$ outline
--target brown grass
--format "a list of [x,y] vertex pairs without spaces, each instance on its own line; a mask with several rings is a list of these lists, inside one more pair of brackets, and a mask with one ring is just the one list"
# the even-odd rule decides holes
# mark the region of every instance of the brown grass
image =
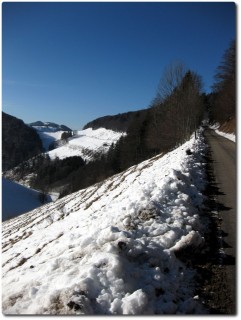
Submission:
[[227,133],[235,133],[236,129],[236,119],[234,118],[233,118],[229,119],[230,120],[224,122],[219,128],[220,131]]

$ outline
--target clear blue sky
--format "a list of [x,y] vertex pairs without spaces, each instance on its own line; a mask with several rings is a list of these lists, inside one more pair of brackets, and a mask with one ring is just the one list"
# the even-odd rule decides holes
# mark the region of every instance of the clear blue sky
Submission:
[[163,3],[159,2],[119,3],[60,3],[6,3],[2,3],[2,97],[3,111],[22,119],[27,123],[38,120],[54,122],[67,125],[74,129],[80,129],[87,122],[101,116],[147,108],[155,95],[159,81],[166,66],[175,61],[182,61],[189,68],[202,76],[206,93],[210,91],[216,67],[219,65],[225,50],[229,47],[230,41],[236,38],[236,4],[231,2],[221,3]]

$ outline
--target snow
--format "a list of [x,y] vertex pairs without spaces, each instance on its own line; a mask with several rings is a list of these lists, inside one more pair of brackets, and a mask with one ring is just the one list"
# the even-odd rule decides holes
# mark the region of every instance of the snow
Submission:
[[[42,205],[39,199],[39,192],[35,190],[25,187],[19,184],[6,179],[2,177],[2,219],[3,221],[17,216],[28,211],[30,211]],[[50,203],[51,199],[48,195],[47,201]]]
[[219,123],[216,123],[210,126],[210,128],[214,130],[215,130],[216,133],[234,142],[236,142],[236,135],[232,133],[233,134],[229,133],[226,133],[222,131],[221,131],[217,129],[221,126],[220,125]]
[[[204,241],[202,234],[204,226],[200,223],[199,214],[204,205],[202,191],[205,185],[205,178],[202,159],[205,147],[201,135],[196,141],[193,137],[183,145],[164,156],[159,155],[91,187],[84,189],[11,220],[3,223],[3,250],[2,257],[3,265],[2,290],[3,314],[84,314],[113,315],[124,314],[128,315],[175,314],[199,314],[204,312],[201,302],[195,294],[195,271],[182,263],[175,253],[190,246],[193,250],[202,246]],[[186,149],[192,150],[192,154],[187,156]]]
[[42,142],[43,146],[45,150],[48,150],[51,143],[53,142],[61,139],[61,136],[64,131],[59,131],[55,132],[49,131],[37,131]]
[[32,126],[37,132],[42,142],[43,146],[46,151],[48,151],[50,144],[56,141],[61,139],[61,135],[66,131],[61,130],[59,126],[55,124],[55,126],[51,126],[51,123],[49,122],[44,122],[42,124],[44,125],[40,126]]
[[216,128],[215,132],[220,135],[234,142],[236,142],[236,136],[233,134],[227,133],[220,131],[217,129]]
[[63,159],[67,157],[77,156],[81,156],[85,160],[89,161],[93,155],[93,152],[96,153],[100,152],[103,153],[107,152],[113,142],[115,144],[124,133],[117,132],[103,128],[101,128],[94,130],[92,128],[88,128],[88,129],[77,131],[77,135],[72,138],[68,139],[67,144],[50,151],[48,153],[51,159],[55,159],[57,156],[59,159]]

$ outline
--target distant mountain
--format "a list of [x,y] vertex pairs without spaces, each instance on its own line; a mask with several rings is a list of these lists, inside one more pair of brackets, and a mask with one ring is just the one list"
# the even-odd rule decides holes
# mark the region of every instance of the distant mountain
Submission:
[[73,130],[66,126],[61,124],[61,125],[51,122],[47,122],[37,121],[29,124],[30,126],[39,131],[51,132],[64,131],[71,131]]
[[21,120],[17,118],[2,112],[2,170],[4,171],[12,168],[24,161],[42,152],[43,148],[42,143],[36,131],[32,128],[27,125]]
[[142,114],[147,112],[148,111],[144,109],[144,110],[135,111],[131,112],[123,113],[115,115],[110,115],[98,118],[86,124],[83,129],[91,128],[94,129],[103,128],[119,132],[127,132],[127,131],[132,123],[139,118]]

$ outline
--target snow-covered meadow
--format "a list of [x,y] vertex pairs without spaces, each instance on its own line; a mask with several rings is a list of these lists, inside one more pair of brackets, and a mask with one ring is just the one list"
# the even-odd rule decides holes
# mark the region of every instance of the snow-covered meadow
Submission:
[[93,154],[99,153],[103,153],[107,152],[113,142],[115,144],[124,133],[117,132],[103,128],[101,128],[94,130],[91,128],[86,129],[77,132],[77,134],[73,138],[69,138],[66,144],[48,152],[51,159],[55,159],[57,156],[59,159],[63,159],[67,157],[80,156],[87,161],[92,159]]
[[199,297],[195,295],[194,270],[186,266],[176,257],[176,253],[190,246],[195,250],[203,245],[202,231],[205,227],[200,222],[199,214],[204,205],[202,191],[205,185],[203,157],[205,145],[201,136],[195,141],[193,136],[188,142],[164,156],[159,155],[110,178],[103,182],[90,187],[4,223],[2,227],[3,235],[2,257],[3,267],[2,289],[3,313],[8,314],[124,314],[197,314],[205,312]]

